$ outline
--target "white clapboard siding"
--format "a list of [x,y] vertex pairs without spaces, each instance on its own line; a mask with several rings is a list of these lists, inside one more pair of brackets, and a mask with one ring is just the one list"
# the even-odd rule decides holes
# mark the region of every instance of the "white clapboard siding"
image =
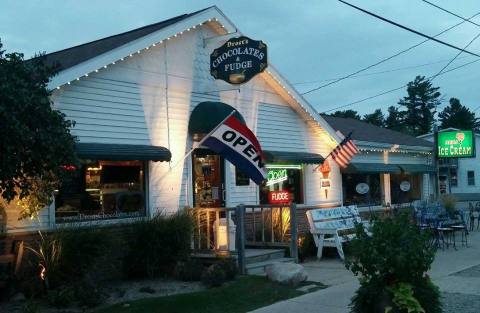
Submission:
[[0,205],[3,203],[7,217],[7,232],[11,233],[15,233],[33,231],[48,229],[52,225],[51,222],[50,208],[46,208],[40,211],[37,218],[32,219],[28,218],[19,220],[21,209],[16,203],[16,200],[12,200],[8,205],[4,199],[0,199]]
[[[323,153],[329,149],[315,136],[324,133],[319,126],[309,126],[269,84],[260,74],[247,84],[233,86],[211,77],[209,69],[209,54],[220,43],[211,41],[205,48],[203,38],[215,36],[215,32],[207,27],[202,27],[179,36],[108,67],[89,74],[55,91],[53,97],[54,107],[65,113],[68,119],[74,120],[76,124],[72,131],[80,142],[157,145],[167,147],[172,153],[172,162],[149,162],[149,208],[152,215],[160,211],[174,212],[180,207],[192,205],[192,166],[190,156],[175,166],[193,146],[188,131],[189,114],[202,101],[220,101],[229,104],[241,113],[247,124],[258,136],[264,150],[297,151]],[[235,167],[226,161],[227,206],[234,206],[240,203],[253,204],[258,202],[258,187],[252,182],[247,186],[235,186]],[[325,201],[312,194],[318,194],[318,189],[307,187],[306,200],[312,202]],[[305,170],[305,180],[312,181],[318,186],[319,174]],[[53,214],[47,210],[41,221],[43,227],[55,222],[47,219]],[[24,229],[31,227],[20,223],[12,223]]]
[[307,151],[306,124],[290,106],[261,103],[258,108],[257,136],[264,150],[281,151],[289,151],[293,152],[297,151]]

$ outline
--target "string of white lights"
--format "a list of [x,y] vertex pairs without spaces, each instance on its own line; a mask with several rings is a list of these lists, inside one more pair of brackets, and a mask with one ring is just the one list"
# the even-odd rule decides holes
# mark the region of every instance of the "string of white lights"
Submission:
[[[135,53],[130,53],[127,57],[123,57],[119,59],[108,64],[106,64],[101,67],[76,78],[63,84],[55,87],[59,91],[64,85],[70,85],[74,81],[80,81],[81,78],[86,77],[90,74],[94,72],[98,73],[101,69],[107,69],[109,66],[114,65],[118,62],[123,62],[126,58],[130,58],[147,50],[158,45],[163,43],[165,40],[160,40],[159,42],[151,44],[151,45],[139,50]],[[173,38],[176,38],[181,35],[185,32],[191,31],[209,22],[217,22],[225,30],[225,26],[219,22],[218,18],[211,18],[206,21],[192,26],[171,36],[166,38],[167,42]]]

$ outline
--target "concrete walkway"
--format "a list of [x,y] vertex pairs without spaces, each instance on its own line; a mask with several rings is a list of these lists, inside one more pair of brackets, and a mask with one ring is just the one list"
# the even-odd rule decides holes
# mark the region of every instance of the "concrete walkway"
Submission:
[[[330,287],[295,298],[284,301],[253,311],[253,313],[311,313],[345,313],[350,311],[348,307],[351,298],[359,286],[358,280],[352,273],[346,270],[342,262],[338,259],[324,259],[326,260],[309,262],[304,264],[309,276],[309,280],[322,282]],[[464,312],[480,312],[480,307],[476,308],[477,303],[470,300],[472,296],[480,296],[480,232],[476,231],[469,235],[469,248],[463,247],[458,243],[456,251],[452,248],[438,251],[430,273],[432,279],[442,292],[458,300],[465,296],[465,300],[460,300],[459,304],[444,306],[451,307],[452,312],[461,313],[464,306],[469,308]]]

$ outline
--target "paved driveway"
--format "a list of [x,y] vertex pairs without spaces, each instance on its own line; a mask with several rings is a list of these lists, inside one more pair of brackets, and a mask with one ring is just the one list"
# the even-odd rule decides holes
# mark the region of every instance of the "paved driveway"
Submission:
[[[452,248],[438,251],[430,273],[432,279],[442,291],[444,298],[445,313],[480,313],[480,232],[476,231],[469,235],[469,248],[458,246],[458,251]],[[326,284],[330,287],[295,298],[284,301],[253,311],[255,313],[311,313],[344,313],[349,312],[348,305],[352,296],[359,285],[357,279],[347,270],[339,259],[325,259],[321,261],[306,262],[304,265],[309,275],[309,280],[318,281]]]

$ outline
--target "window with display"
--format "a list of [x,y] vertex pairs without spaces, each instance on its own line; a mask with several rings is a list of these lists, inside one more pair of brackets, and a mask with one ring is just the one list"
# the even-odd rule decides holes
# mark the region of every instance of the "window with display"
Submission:
[[56,218],[58,222],[77,220],[89,220],[115,218],[144,216],[146,207],[145,200],[145,188],[144,163],[139,161],[96,161],[82,164],[79,168],[71,171],[67,177],[63,180],[60,188],[55,194]]
[[343,196],[345,205],[354,205],[363,206],[382,205],[382,186],[380,178],[380,174],[342,174],[343,186]]
[[279,166],[271,165],[267,165],[267,179],[260,187],[260,204],[276,204],[291,203],[303,204],[303,186],[302,169],[300,165]]
[[422,184],[421,174],[391,174],[390,178],[391,196],[392,204],[397,204],[406,203],[421,199],[421,192]]

